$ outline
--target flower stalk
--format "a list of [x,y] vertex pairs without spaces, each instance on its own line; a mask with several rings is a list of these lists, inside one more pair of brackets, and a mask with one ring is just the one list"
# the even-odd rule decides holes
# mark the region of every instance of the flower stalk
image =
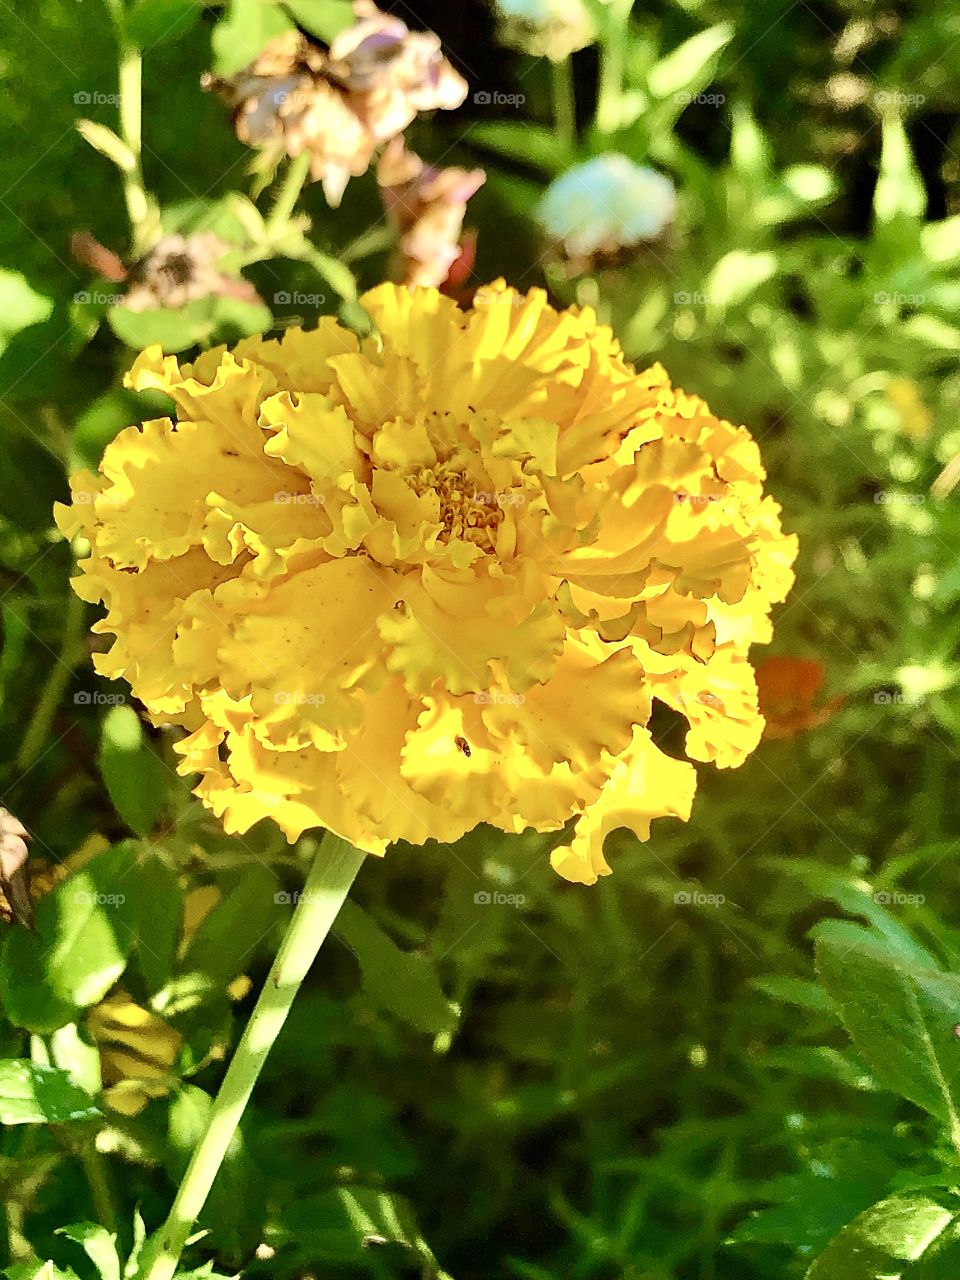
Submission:
[[130,162],[122,170],[124,197],[131,229],[133,257],[140,257],[147,248],[146,235],[150,207],[142,172],[142,53],[128,35],[124,0],[106,0],[114,27],[118,48],[119,134],[128,151]]
[[143,1280],[172,1280],[183,1250],[206,1201],[241,1120],[261,1070],[285,1022],[293,1002],[356,877],[365,855],[329,831],[323,840],[268,977],[211,1108],[206,1127],[181,1182],[166,1222],[154,1238],[141,1274]]

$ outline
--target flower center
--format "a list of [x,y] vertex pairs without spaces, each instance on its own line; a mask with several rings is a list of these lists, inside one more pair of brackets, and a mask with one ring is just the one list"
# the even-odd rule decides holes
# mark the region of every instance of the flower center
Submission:
[[456,540],[471,542],[485,552],[492,554],[496,551],[497,530],[503,518],[503,510],[496,493],[489,489],[484,489],[462,471],[450,469],[441,463],[432,467],[420,467],[411,478],[412,485],[419,492],[435,492],[439,502],[439,519],[443,527],[438,541],[445,543]]

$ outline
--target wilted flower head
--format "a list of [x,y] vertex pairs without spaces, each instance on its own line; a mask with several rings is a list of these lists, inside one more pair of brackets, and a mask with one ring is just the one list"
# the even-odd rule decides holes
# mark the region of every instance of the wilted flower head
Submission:
[[336,36],[328,51],[296,30],[272,39],[253,64],[230,79],[206,77],[205,86],[215,88],[234,109],[234,124],[241,142],[294,155],[309,153],[313,179],[321,180],[329,203],[338,204],[350,176],[359,176],[367,170],[378,146],[401,133],[421,111],[457,108],[464,100],[468,86],[443,55],[438,37],[431,32],[412,33],[401,20],[381,13],[373,4],[358,0],[354,7],[360,21]]
[[568,258],[578,260],[617,256],[624,250],[659,237],[674,218],[676,203],[675,189],[671,181],[657,171],[637,165],[620,153],[606,153],[569,169],[551,183],[541,200],[538,217],[549,239],[557,244]]
[[545,56],[557,62],[592,43],[596,36],[593,22],[582,0],[496,0],[499,38],[503,44],[538,57]]
[[403,261],[405,282],[410,285],[441,286],[460,255],[460,240],[467,202],[486,180],[483,169],[467,170],[457,167],[439,169],[426,164],[420,157],[407,150],[400,137],[390,144],[379,162],[377,176],[388,217],[397,234],[399,251]]
[[218,263],[233,248],[213,233],[205,232],[188,235],[172,234],[161,239],[127,274],[127,287],[122,304],[131,311],[140,311],[157,308],[178,308],[192,301],[214,296],[230,297],[249,302],[259,302],[259,295],[250,283],[237,274],[228,274],[218,268]]
[[94,659],[103,675],[126,678],[154,721],[184,726],[182,772],[201,775],[196,791],[232,833],[272,817],[291,840],[319,825],[376,854],[394,840],[451,842],[483,821],[509,832],[557,830],[576,818],[573,839],[552,855],[560,874],[587,883],[610,871],[602,853],[606,833],[623,826],[647,838],[652,817],[688,815],[695,787],[694,765],[662,753],[646,727],[656,698],[687,717],[690,758],[735,766],[756,746],[762,728],[748,646],[770,638],[769,610],[791,585],[795,540],[781,533],[777,502],[763,495],[759,450],[747,431],[715,417],[701,400],[673,388],[660,365],[638,374],[590,309],[555,312],[539,289],[522,296],[500,282],[479,291],[469,312],[434,290],[381,286],[362,298],[379,331],[363,341],[325,316],[316,329],[209,350],[187,367],[152,347],[132,367],[130,386],[165,390],[180,416],[127,428],[106,448],[100,472],[73,478],[73,506],[57,508],[59,528],[91,545],[76,585],[83,598],[108,606],[96,629],[117,636],[111,650]]

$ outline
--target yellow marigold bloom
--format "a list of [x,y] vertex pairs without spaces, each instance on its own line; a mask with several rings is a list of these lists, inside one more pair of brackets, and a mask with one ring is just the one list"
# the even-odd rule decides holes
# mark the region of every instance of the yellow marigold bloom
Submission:
[[781,533],[778,504],[763,494],[760,452],[747,430],[714,417],[702,400],[673,388],[659,364],[638,374],[590,309],[553,310],[540,289],[523,296],[499,282],[480,291],[468,312],[434,290],[383,285],[363,297],[379,333],[362,341],[326,316],[315,329],[208,351],[190,366],[151,347],[134,363],[128,385],[166,391],[180,420],[157,419],[122,431],[105,452],[100,472],[74,477],[72,506],[57,510],[61,530],[90,541],[76,589],[108,610],[96,627],[117,637],[96,663],[103,675],[126,678],[154,721],[184,726],[182,772],[201,775],[196,792],[233,833],[269,816],[293,839],[320,825],[374,854],[395,840],[451,842],[483,821],[509,832],[557,830],[576,817],[573,837],[551,857],[561,876],[588,884],[610,872],[602,849],[607,833],[624,826],[645,840],[655,816],[688,817],[695,788],[695,767],[661,752],[647,727],[655,697],[687,717],[686,754],[724,767],[738,765],[757,744],[763,725],[747,648],[770,637],[769,608],[790,589],[796,542]]

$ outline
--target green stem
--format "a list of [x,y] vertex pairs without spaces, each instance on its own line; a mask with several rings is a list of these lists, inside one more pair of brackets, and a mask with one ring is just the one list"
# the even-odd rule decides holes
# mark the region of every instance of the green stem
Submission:
[[281,943],[277,957],[210,1110],[204,1133],[195,1149],[168,1216],[155,1241],[141,1280],[172,1280],[181,1255],[225,1157],[265,1061],[285,1021],[295,997],[333,923],[366,856],[330,832],[323,839],[299,901]]
[[294,157],[288,166],[284,180],[277,195],[266,224],[266,234],[268,240],[282,231],[289,221],[309,174],[310,164],[310,155],[305,151]]
[[608,9],[601,50],[600,78],[596,114],[596,127],[600,133],[613,133],[618,126],[620,118],[620,105],[623,89],[624,56],[627,45],[629,21],[632,7],[632,0],[611,0]]
[[112,1232],[118,1231],[119,1223],[110,1181],[102,1155],[92,1144],[79,1147],[78,1155],[84,1170],[95,1213],[100,1224]]
[[146,242],[149,206],[142,170],[142,60],[140,51],[130,39],[127,32],[125,0],[106,0],[113,23],[118,47],[119,133],[134,159],[131,167],[124,169],[122,177],[126,207],[131,228],[133,256],[141,256],[148,246]]
[[83,638],[84,603],[71,591],[68,600],[60,650],[53,664],[22,739],[17,758],[17,767],[21,775],[28,771],[41,755],[48,740],[50,728],[66,687],[84,651]]
[[575,92],[571,57],[567,56],[559,61],[551,61],[551,81],[555,132],[560,141],[572,147],[576,141]]

